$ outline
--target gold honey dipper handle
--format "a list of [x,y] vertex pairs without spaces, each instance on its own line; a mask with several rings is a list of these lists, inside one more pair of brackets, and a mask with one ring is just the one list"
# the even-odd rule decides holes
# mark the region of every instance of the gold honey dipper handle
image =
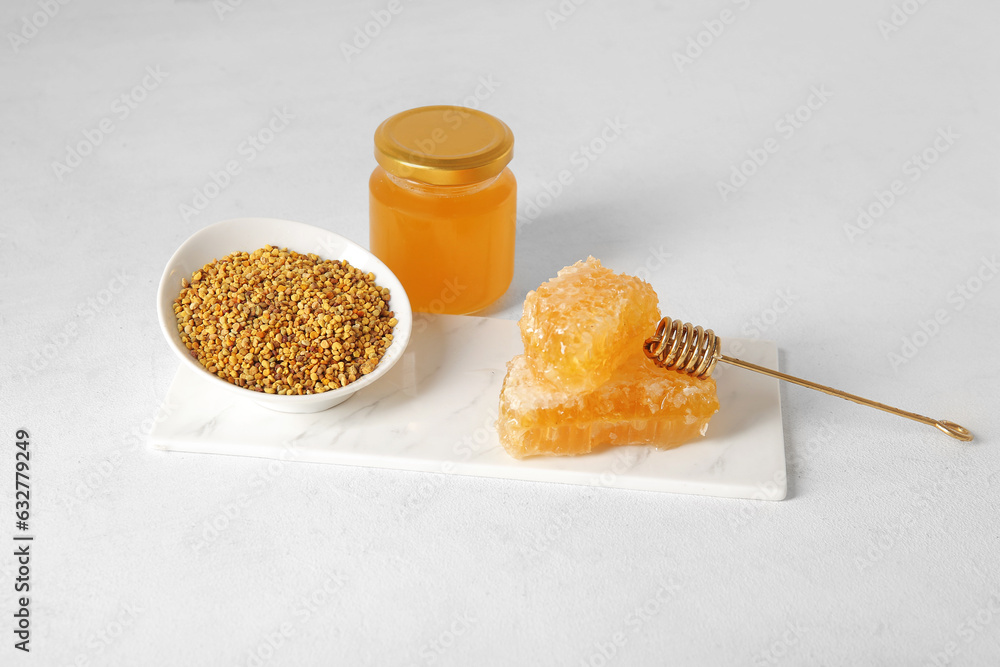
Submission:
[[720,348],[721,340],[712,330],[705,330],[701,327],[664,317],[658,323],[655,334],[644,342],[644,353],[659,366],[701,378],[709,377],[719,361],[757,372],[860,404],[881,410],[935,427],[953,438],[963,441],[973,441],[973,436],[969,430],[953,422],[935,419],[889,406],[884,404],[721,354]]

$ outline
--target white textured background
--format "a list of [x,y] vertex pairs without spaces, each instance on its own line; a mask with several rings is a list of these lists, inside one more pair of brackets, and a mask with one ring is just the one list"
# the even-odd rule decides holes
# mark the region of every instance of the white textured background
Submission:
[[[1000,662],[1000,454],[998,448],[998,115],[1000,5],[990,2],[768,1],[531,3],[409,2],[349,60],[341,47],[390,3],[250,0],[47,2],[5,0],[0,11],[0,326],[0,498],[0,663],[42,665],[560,664],[573,665],[988,665]],[[156,325],[153,293],[166,258],[195,229],[230,216],[274,216],[318,224],[367,245],[367,187],[374,127],[393,112],[427,103],[461,103],[470,99],[514,128],[522,215],[515,284],[488,315],[516,319],[525,293],[564,265],[593,253],[616,269],[647,275],[671,315],[711,326],[722,335],[757,335],[778,341],[787,371],[972,428],[977,442],[964,445],[923,426],[794,387],[782,388],[791,497],[766,503],[297,464],[270,471],[263,460],[152,453],[142,439],[177,366]],[[17,427],[32,435],[33,635],[30,657],[13,649],[13,441]],[[717,184],[770,138],[778,150],[725,201]],[[238,148],[265,126],[276,108],[295,117],[253,161]],[[195,215],[181,212],[229,160],[239,161],[240,173]],[[859,236],[845,229],[897,179],[906,190]],[[792,133],[781,120],[808,101],[812,87],[830,92],[827,99]],[[119,98],[141,85],[148,67],[165,74],[127,114]],[[57,168],[88,131],[101,141],[74,169]],[[552,199],[542,194],[565,168],[573,181]],[[926,150],[937,160],[924,171],[905,163]],[[676,60],[699,35],[705,46],[687,63]],[[938,131],[953,134],[947,151],[934,155]],[[603,152],[590,161],[579,150],[591,142]]]

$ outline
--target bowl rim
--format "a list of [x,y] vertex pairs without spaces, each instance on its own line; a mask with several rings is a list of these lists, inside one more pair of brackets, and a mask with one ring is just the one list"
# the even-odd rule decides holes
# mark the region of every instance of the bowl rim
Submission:
[[[168,344],[185,365],[222,388],[244,398],[265,403],[281,403],[288,406],[327,402],[339,402],[376,381],[390,370],[403,355],[412,333],[412,313],[408,297],[400,281],[384,263],[369,250],[341,235],[318,226],[280,218],[258,217],[243,217],[223,220],[207,225],[194,232],[172,253],[163,270],[157,290],[157,315],[161,330]],[[203,237],[218,229],[251,222],[268,224],[275,223],[287,227],[296,227],[305,232],[326,235],[326,238],[362,254],[376,269],[364,269],[377,275],[378,284],[391,290],[390,301],[397,323],[393,331],[393,340],[374,371],[345,386],[319,393],[296,395],[269,394],[238,386],[208,371],[183,345],[176,330],[176,319],[173,314],[173,303],[180,291],[180,284],[173,288],[171,274],[183,256]],[[384,276],[388,276],[394,285],[387,285]],[[240,252],[238,245],[227,253]],[[322,257],[322,259],[343,259],[339,257]]]

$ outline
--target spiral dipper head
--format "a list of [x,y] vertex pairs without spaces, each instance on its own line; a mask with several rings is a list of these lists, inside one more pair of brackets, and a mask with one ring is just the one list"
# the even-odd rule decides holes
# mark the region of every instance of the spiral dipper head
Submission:
[[647,357],[663,368],[685,373],[701,379],[709,377],[721,356],[720,347],[721,341],[712,330],[705,330],[701,327],[664,317],[658,324],[655,334],[644,342],[644,351]]

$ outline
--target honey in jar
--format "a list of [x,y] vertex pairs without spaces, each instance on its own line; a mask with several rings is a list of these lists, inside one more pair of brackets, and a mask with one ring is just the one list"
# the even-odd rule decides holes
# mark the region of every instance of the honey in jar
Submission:
[[370,178],[370,248],[400,280],[415,311],[457,314],[479,311],[498,299],[507,289],[513,277],[516,218],[516,181],[508,166],[513,154],[513,134],[505,123],[482,111],[456,106],[428,106],[401,112],[384,121],[375,132],[375,156],[378,163]]

